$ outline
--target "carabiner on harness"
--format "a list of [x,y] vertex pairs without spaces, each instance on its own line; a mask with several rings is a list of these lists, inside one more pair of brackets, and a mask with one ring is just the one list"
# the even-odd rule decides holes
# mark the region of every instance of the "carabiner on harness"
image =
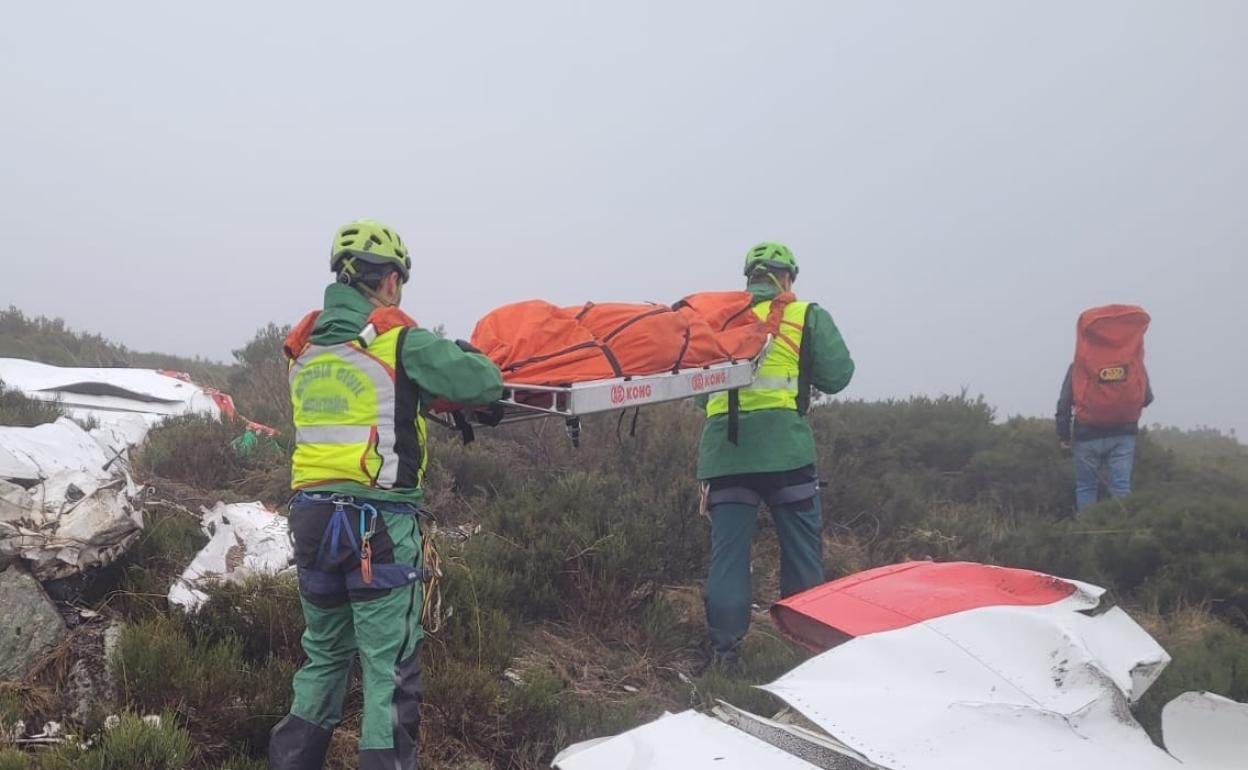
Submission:
[[371,545],[371,539],[376,532],[378,512],[375,507],[367,503],[357,505],[359,513],[360,549],[360,569],[362,582],[367,585],[371,585],[373,577],[371,560],[372,556]]

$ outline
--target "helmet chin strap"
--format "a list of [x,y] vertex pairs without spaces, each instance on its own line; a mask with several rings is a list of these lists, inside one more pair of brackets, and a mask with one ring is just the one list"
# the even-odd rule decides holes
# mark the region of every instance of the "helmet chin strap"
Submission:
[[787,290],[778,279],[773,271],[769,270],[764,267],[760,266],[753,271],[749,277],[748,283],[755,283],[760,274],[764,275],[771,284],[778,290],[782,292]]
[[354,275],[354,269],[351,261],[344,261],[342,270],[338,273],[337,278],[338,282],[355,288],[363,294],[374,304],[381,307],[395,307],[398,303],[385,300],[380,294],[362,282],[351,282]]
[[385,300],[380,294],[364,284],[361,283],[356,286],[366,297],[376,305],[382,307],[395,307],[399,303]]

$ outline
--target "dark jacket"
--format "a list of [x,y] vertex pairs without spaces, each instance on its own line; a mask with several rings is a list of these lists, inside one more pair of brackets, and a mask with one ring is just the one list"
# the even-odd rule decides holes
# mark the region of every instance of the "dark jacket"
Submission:
[[[1055,415],[1057,436],[1060,441],[1066,442],[1072,440],[1072,427],[1074,440],[1089,440],[1124,435],[1132,435],[1138,433],[1138,422],[1124,423],[1109,425],[1083,425],[1074,420],[1073,413],[1074,408],[1072,378],[1073,364],[1067,370],[1058,401]],[[1151,404],[1154,398],[1150,382],[1146,382],[1146,394],[1143,406]]]

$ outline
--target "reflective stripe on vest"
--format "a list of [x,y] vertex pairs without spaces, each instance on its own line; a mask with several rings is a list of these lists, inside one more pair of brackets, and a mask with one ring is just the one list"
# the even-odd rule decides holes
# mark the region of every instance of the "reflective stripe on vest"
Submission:
[[296,429],[296,441],[300,443],[325,444],[346,444],[363,443],[371,440],[372,426],[358,425],[306,425]]
[[[785,306],[779,328],[779,335],[773,338],[751,384],[739,391],[739,410],[744,412],[768,409],[798,410],[800,363],[800,351],[807,309],[810,303],[794,301]],[[728,392],[717,392],[710,397],[707,404],[707,417],[729,413]],[[766,321],[771,307],[771,300],[754,305],[753,311],[760,320]]]
[[[327,482],[351,481],[375,488],[419,487],[424,465],[424,420],[418,415],[400,415],[398,388],[413,387],[401,374],[396,378],[399,357],[398,342],[405,329],[397,327],[377,337],[366,349],[356,341],[328,346],[309,345],[290,366],[289,377],[296,435],[296,446],[292,463],[292,487],[301,488]],[[408,464],[410,478],[399,479],[402,463],[398,453],[401,432],[410,433],[405,445],[414,447],[421,456]]]

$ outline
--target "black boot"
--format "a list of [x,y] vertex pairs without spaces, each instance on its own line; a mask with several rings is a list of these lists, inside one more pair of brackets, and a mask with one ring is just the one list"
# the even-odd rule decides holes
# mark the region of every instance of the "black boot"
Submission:
[[325,760],[332,734],[332,730],[326,730],[291,714],[289,714],[272,729],[268,746],[268,763],[270,770],[321,770]]

